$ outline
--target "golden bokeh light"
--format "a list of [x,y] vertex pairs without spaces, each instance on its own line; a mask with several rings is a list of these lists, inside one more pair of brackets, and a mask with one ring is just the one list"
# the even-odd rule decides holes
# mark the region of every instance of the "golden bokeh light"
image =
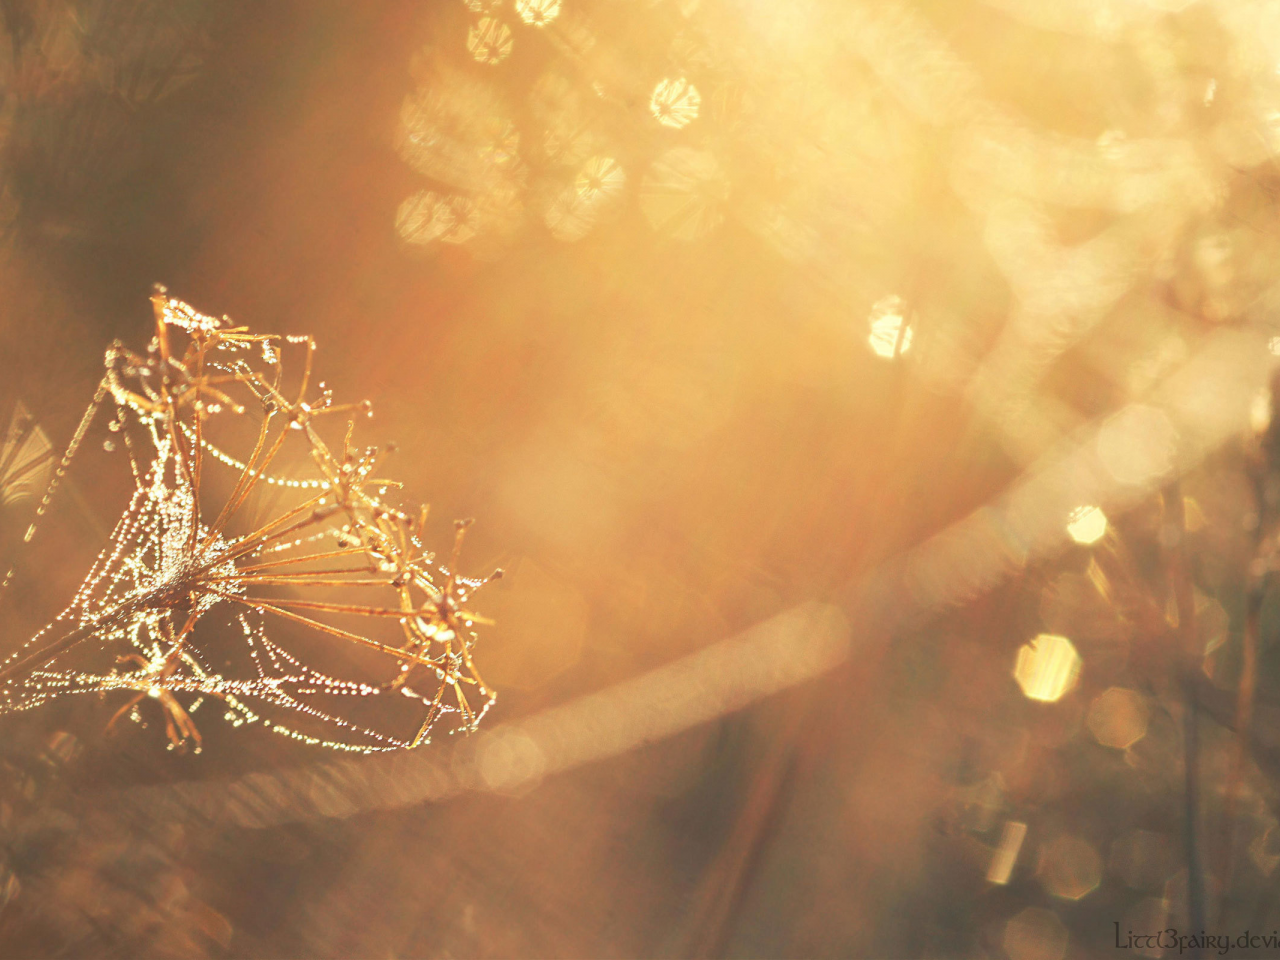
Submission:
[[701,95],[696,87],[685,78],[665,78],[657,84],[650,99],[650,110],[655,119],[662,125],[676,129],[684,128],[698,117],[702,101]]
[[513,49],[513,38],[510,28],[503,22],[493,17],[485,16],[472,25],[468,33],[466,44],[467,49],[478,62],[488,64],[496,64],[507,58]]
[[516,0],[515,7],[516,12],[523,22],[535,26],[544,26],[555,20],[561,12],[562,0]]
[[481,780],[488,788],[500,793],[519,795],[533,788],[542,778],[546,770],[546,758],[536,741],[518,729],[502,729],[493,736],[484,740],[477,751],[476,770]]
[[1124,750],[1145,736],[1149,717],[1149,710],[1145,698],[1137,691],[1120,687],[1111,687],[1095,698],[1089,709],[1086,720],[1087,725],[1097,742],[1105,746]]
[[597,206],[584,199],[574,185],[570,184],[562,188],[547,205],[543,217],[549,232],[555,239],[566,242],[575,242],[582,239],[594,229],[599,218],[599,210]]
[[1183,497],[1184,503],[1185,526],[1188,533],[1194,533],[1204,528],[1208,522],[1202,508],[1197,500],[1190,496]]
[[477,218],[474,203],[467,197],[441,195],[433,191],[424,190],[414,194],[402,202],[397,212],[396,227],[400,236],[405,242],[419,246],[425,246],[437,241],[444,243],[459,244],[467,242],[475,235]]
[[[242,832],[343,816],[347,827],[288,830],[318,871],[341,840],[341,871],[281,896],[279,934],[256,905],[208,891],[238,933],[222,953],[276,950],[292,955],[963,956],[1064,960],[1102,951],[1115,920],[1142,930],[1219,912],[1207,877],[1256,904],[1280,878],[1280,825],[1266,801],[1280,786],[1234,727],[1264,735],[1280,685],[1267,653],[1280,616],[1269,578],[1280,533],[1280,446],[1271,387],[1280,388],[1280,173],[1280,0],[954,0],[741,0],[399,0],[367,17],[300,2],[251,18],[236,4],[16,0],[22,34],[0,63],[0,276],[11,286],[0,359],[1,621],[33,619],[102,548],[87,534],[112,494],[102,464],[131,484],[110,380],[74,471],[59,479],[58,454],[95,385],[32,372],[65,351],[67,372],[125,331],[113,305],[126,286],[169,275],[332,342],[340,360],[322,375],[378,404],[374,442],[406,483],[369,496],[414,507],[384,533],[424,550],[458,516],[483,522],[442,577],[469,597],[491,568],[505,570],[480,596],[485,680],[501,691],[487,732],[412,757],[336,765],[242,737],[250,752],[162,775],[86,738],[94,778],[126,759],[102,800],[161,812],[129,823],[229,823]],[[222,398],[195,388],[185,445],[242,451],[189,480],[219,497],[265,470],[228,545],[293,494],[268,444],[253,452],[258,399],[234,428],[201,417]],[[248,570],[288,604],[301,583],[323,594],[299,607],[353,618],[352,577],[402,587],[382,556],[358,557],[334,513],[334,560],[283,581]],[[413,666],[412,697],[382,685],[352,700],[351,724],[418,712],[422,677],[456,674],[452,654]],[[151,9],[194,8],[209,18],[208,36],[142,57]],[[0,775],[0,828],[21,831],[24,764]],[[426,613],[390,603],[365,610],[375,644]],[[135,680],[127,690],[154,734],[164,695],[196,693]],[[10,558],[50,482],[60,493],[32,553]],[[260,641],[217,616],[202,628],[211,653]],[[99,36],[103,6],[138,11],[137,36]],[[265,371],[289,340],[239,351]],[[364,646],[348,658],[364,681],[384,649]],[[120,707],[83,697],[66,726]],[[336,419],[329,453],[360,463]],[[148,118],[145,90],[172,87],[159,118]],[[43,916],[43,879],[18,918]],[[220,877],[256,874],[218,856]],[[1189,813],[1203,854],[1183,843]]]
[[1028,907],[1013,917],[1006,923],[1003,941],[1004,950],[1011,960],[1063,960],[1069,939],[1068,930],[1054,912],[1036,907]]
[[625,173],[619,163],[611,157],[592,157],[583,165],[575,181],[575,186],[580,196],[592,203],[607,199],[614,199],[620,195],[626,183]]
[[1019,649],[1013,675],[1026,696],[1030,699],[1045,702],[1056,702],[1074,687],[1079,675],[1081,659],[1069,639],[1060,635],[1040,634]]
[[1098,434],[1096,448],[1103,466],[1117,481],[1129,485],[1136,486],[1156,481],[1172,468],[1178,440],[1177,431],[1164,410],[1148,405],[1136,404],[1124,409],[1107,420]]
[[53,470],[52,445],[43,428],[36,424],[24,404],[20,401],[15,405],[4,443],[0,447],[0,506],[10,507],[22,501],[38,496],[48,482]]
[[1255,434],[1264,434],[1270,426],[1273,416],[1273,403],[1270,389],[1264,389],[1256,393],[1250,404],[1249,411],[1249,424]]
[[1069,900],[1080,900],[1099,886],[1102,876],[1102,861],[1094,847],[1084,840],[1069,836],[1060,836],[1042,849],[1037,872],[1046,891],[1058,898]]
[[570,242],[582,239],[600,222],[618,212],[626,182],[626,174],[614,158],[597,156],[589,159],[582,166],[571,184],[565,185],[553,196],[544,213],[544,219],[551,234],[557,239]]
[[1008,884],[1027,832],[1027,824],[1019,821],[1007,821],[1004,826],[999,844],[990,862],[986,878],[989,883],[1003,885]]
[[868,337],[868,343],[874,355],[886,359],[892,359],[905,353],[910,349],[914,334],[912,327],[906,320],[907,308],[902,298],[896,295],[889,295],[878,300],[872,307],[869,318],[870,331]]
[[519,153],[520,137],[514,123],[505,117],[492,116],[481,127],[481,134],[476,145],[476,155],[481,164],[481,173],[478,179],[487,180],[495,171],[510,172],[519,165]]
[[595,112],[590,101],[577,86],[561,72],[553,71],[540,76],[528,96],[529,111],[542,133],[536,141],[544,160],[556,166],[573,166],[583,163],[600,148],[601,138],[595,127]]
[[486,77],[434,63],[415,91],[405,98],[400,112],[397,147],[403,159],[421,174],[460,190],[475,193],[496,178],[517,174],[520,137],[499,94]]
[[703,238],[718,228],[724,219],[729,186],[719,162],[712,153],[678,146],[666,152],[653,162],[642,181],[639,197],[641,211],[654,229],[678,240],[691,241]]
[[476,234],[466,242],[473,255],[481,259],[488,259],[501,252],[523,225],[525,220],[523,194],[516,184],[505,178],[500,178],[488,184],[487,188],[477,199],[474,206]]
[[1067,533],[1073,541],[1082,545],[1090,545],[1101,539],[1106,532],[1109,523],[1105,514],[1098,506],[1081,506],[1072,511],[1068,519],[1067,526]]

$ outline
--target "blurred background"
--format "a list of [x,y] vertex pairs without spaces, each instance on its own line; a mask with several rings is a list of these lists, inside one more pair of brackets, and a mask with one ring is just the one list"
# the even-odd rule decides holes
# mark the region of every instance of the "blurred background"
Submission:
[[128,498],[131,480],[99,421],[29,549],[21,537],[100,377],[102,352],[116,337],[140,351],[151,336],[150,285],[257,330],[316,337],[318,373],[342,398],[373,401],[370,442],[392,443],[407,497],[432,503],[428,541],[446,549],[454,518],[473,517],[464,573],[507,572],[474,599],[487,617],[476,658],[500,697],[478,736],[391,759],[342,759],[204,715],[201,756],[164,752],[155,725],[104,735],[113,701],[63,703],[0,719],[0,953],[13,956],[410,957],[783,956],[1085,958],[1112,951],[1128,931],[1273,932],[1280,923],[1276,774],[1280,773],[1280,610],[1270,592],[1279,496],[1269,386],[1280,335],[1276,213],[1280,174],[1280,4],[1269,0],[424,0],[369,3],[109,0],[0,0],[0,430],[7,427],[0,558],[19,571],[0,611],[0,650],[16,649],[70,597]]

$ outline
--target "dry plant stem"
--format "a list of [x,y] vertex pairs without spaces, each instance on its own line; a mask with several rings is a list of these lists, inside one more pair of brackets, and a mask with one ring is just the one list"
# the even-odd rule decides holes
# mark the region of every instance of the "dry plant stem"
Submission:
[[[1193,931],[1204,930],[1206,919],[1204,882],[1199,832],[1199,735],[1197,695],[1194,684],[1195,655],[1198,637],[1195,620],[1193,587],[1185,553],[1185,509],[1179,481],[1175,480],[1163,489],[1166,566],[1170,586],[1173,590],[1178,617],[1177,634],[1179,642],[1178,659],[1184,697],[1185,805],[1184,844],[1188,875],[1188,920]],[[1192,956],[1199,956],[1198,949]]]
[[1247,600],[1247,607],[1242,647],[1242,667],[1238,685],[1235,724],[1236,735],[1225,792],[1218,862],[1219,874],[1222,881],[1222,901],[1219,906],[1218,922],[1223,921],[1226,908],[1226,899],[1234,866],[1235,819],[1250,750],[1249,737],[1252,723],[1257,666],[1258,630],[1263,593],[1260,584],[1251,587]]
[[[172,586],[161,589],[126,602],[104,616],[96,619],[45,645],[34,650],[0,670],[0,682],[15,675],[27,667],[50,660],[110,625],[127,619],[138,611],[162,604],[162,598],[175,592]],[[216,593],[218,592],[201,590],[200,583],[205,581],[198,574],[240,554],[234,552],[217,557],[204,566],[194,571],[188,585],[191,591]],[[315,503],[320,498],[315,498],[255,532],[254,537],[261,536],[264,531],[293,516]],[[258,542],[249,541],[249,545],[254,548],[316,521],[309,518],[301,524],[296,524]],[[241,599],[233,595],[218,593],[222,598]],[[343,631],[342,636],[355,637]],[[360,640],[371,645],[375,641]],[[254,606],[267,606],[255,602]]]
[[9,452],[0,459],[0,477],[6,485],[19,481],[40,468],[53,459],[54,453],[51,449],[25,463],[21,469],[11,471],[12,466],[27,442],[36,431],[36,424],[34,418],[28,417],[21,425],[18,433],[12,438]]
[[128,620],[137,612],[147,608],[158,598],[157,593],[136,598],[113,609],[103,616],[90,621],[64,635],[0,668],[0,681],[6,680],[40,664],[45,663],[97,634],[105,628]]
[[[0,670],[0,681],[6,680],[30,667],[37,666],[69,650],[113,624],[128,620],[139,611],[163,606],[163,599],[172,592],[167,588],[137,597],[118,606],[103,616],[90,621],[62,636],[14,661]],[[179,633],[169,656],[176,654],[194,626],[197,618],[192,614]]]
[[1108,531],[1103,549],[1095,550],[1094,557],[1112,587],[1106,596],[1133,625],[1144,643],[1151,645],[1167,645],[1175,640],[1162,606],[1152,598],[1149,586],[1144,582],[1133,557],[1122,539]]
[[249,607],[269,611],[283,617],[314,628],[339,638],[346,639],[402,660],[406,660],[435,669],[435,663],[409,654],[404,651],[373,640],[288,611],[271,603],[250,600],[230,594],[223,594],[216,591],[211,591],[224,599],[242,604]]
[[[308,555],[301,557],[292,557],[280,560],[248,565],[238,568],[245,573],[255,573],[259,571],[284,566],[303,561],[314,561],[343,556],[364,555],[367,551],[362,547],[352,547]],[[371,569],[367,566],[352,569],[359,571]]]
[[[0,460],[0,477],[6,477],[13,462],[17,457],[28,440],[35,431],[35,419],[28,417],[26,421],[21,424],[19,432],[12,439],[11,449]],[[45,456],[51,458],[51,452]],[[43,462],[44,458],[36,462]]]
[[[34,517],[23,538],[23,543],[30,543],[38,523],[45,514],[60,483],[64,476],[109,388],[109,378],[105,376],[98,386],[93,399],[83,415],[70,441],[38,506]],[[5,572],[0,582],[0,600],[4,597],[17,569],[16,563]]]
[[397,609],[317,601],[310,601],[280,598],[260,598],[248,596],[242,596],[237,599],[247,604],[254,605],[268,604],[278,607],[288,607],[375,617],[390,617],[398,619],[404,618],[407,611]]
[[[70,605],[0,669],[4,712],[36,706],[65,693],[130,691],[129,702],[111,718],[111,727],[144,697],[156,698],[164,713],[171,749],[202,740],[175,693],[222,696],[233,724],[264,722],[271,730],[313,744],[360,751],[400,749],[422,743],[441,714],[454,714],[460,731],[472,730],[495,699],[471,662],[472,624],[489,622],[462,607],[472,584],[458,578],[464,524],[459,525],[448,570],[436,566],[419,539],[425,510],[415,519],[383,498],[399,482],[372,478],[382,456],[376,447],[352,448],[353,420],[341,448],[330,448],[312,424],[329,413],[369,413],[369,404],[334,404],[329,390],[307,403],[315,343],[308,337],[255,336],[197,312],[157,290],[155,338],[145,357],[115,343],[107,353],[107,374],[70,445],[44,504],[86,431],[93,412],[109,390],[124,419],[148,434],[155,452],[141,466],[128,431],[123,434],[135,483],[134,498]],[[269,638],[263,617],[287,620],[390,657],[398,669],[392,681],[379,686],[323,675]],[[316,705],[326,697],[366,696],[393,688],[429,708],[413,739],[352,724]],[[235,609],[255,676],[225,677],[211,669],[195,622],[225,601]],[[247,463],[207,442],[206,419],[228,408],[235,417],[246,410],[213,384],[235,384],[263,408]],[[205,453],[237,471],[233,487],[210,526],[201,521]],[[250,512],[250,496],[267,486],[316,492],[278,515],[258,501],[247,534],[224,534],[234,517]],[[134,648],[106,675],[61,662],[68,651],[92,640]],[[253,587],[392,589],[370,603],[262,596]],[[292,435],[304,440],[321,477],[301,480],[270,476],[267,471]],[[330,615],[397,619],[405,639],[396,647],[315,618]],[[258,712],[260,708],[299,711],[357,741],[318,738]],[[305,343],[305,367],[296,398],[283,396],[283,347]],[[468,701],[467,687],[484,700],[480,710]],[[249,364],[258,345],[266,368]],[[325,563],[341,556],[353,559],[346,566]],[[185,347],[173,352],[183,330]],[[336,550],[318,543],[337,539]]]
[[[197,505],[199,504],[203,461],[203,404],[198,395],[204,379],[204,363],[205,357],[204,336],[196,338],[197,350],[196,396],[194,403],[196,413],[193,424],[194,438],[192,445],[192,456],[194,460],[192,472],[192,489]],[[190,544],[190,551],[194,554],[198,537],[199,523],[192,524]],[[164,326],[163,317],[158,317],[158,323]],[[176,417],[171,419],[171,424],[175,421]]]
[[1255,463],[1254,481],[1258,520],[1255,530],[1255,551],[1245,579],[1247,583],[1246,612],[1242,642],[1242,662],[1237,691],[1235,726],[1236,737],[1225,792],[1223,820],[1221,829],[1219,874],[1222,879],[1223,896],[1218,917],[1220,924],[1224,918],[1227,893],[1233,871],[1235,829],[1234,823],[1250,751],[1249,737],[1252,724],[1256,682],[1261,607],[1265,596],[1266,579],[1274,548],[1274,532],[1262,521],[1266,502],[1262,478],[1262,465]]
[[740,911],[766,845],[780,823],[794,787],[800,747],[812,731],[815,718],[792,704],[779,733],[771,743],[749,786],[741,808],[734,820],[727,839],[707,868],[692,897],[678,955],[693,958],[722,957],[735,918]]

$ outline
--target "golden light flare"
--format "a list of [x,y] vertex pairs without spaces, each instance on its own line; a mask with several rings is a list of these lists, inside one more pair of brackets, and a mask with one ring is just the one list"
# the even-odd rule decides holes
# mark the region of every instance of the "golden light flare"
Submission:
[[18,401],[15,405],[4,443],[0,448],[0,504],[7,507],[34,496],[46,486],[54,468],[53,448],[44,430],[36,422],[22,402]]
[[515,7],[516,13],[524,23],[540,27],[549,24],[559,16],[562,6],[562,0],[516,0]]
[[1269,388],[1265,388],[1254,395],[1249,408],[1249,423],[1252,430],[1255,434],[1265,434],[1271,424],[1273,416],[1273,399]]
[[486,64],[496,64],[507,58],[512,51],[514,42],[510,28],[503,22],[493,17],[485,16],[470,26],[466,42],[467,49],[478,62]]
[[1086,724],[1098,743],[1108,747],[1124,750],[1145,736],[1149,717],[1149,709],[1145,698],[1137,691],[1120,687],[1111,687],[1095,698],[1089,709],[1086,719]]
[[997,885],[1007,885],[1010,879],[1027,832],[1027,824],[1019,821],[1006,821],[1003,828],[1000,842],[989,865],[986,877],[988,882]]
[[1072,689],[1077,682],[1082,662],[1074,646],[1068,638],[1053,634],[1040,634],[1019,649],[1013,675],[1027,698],[1043,702],[1056,702]]
[[1205,528],[1209,521],[1195,497],[1187,496],[1183,498],[1184,505],[1185,525],[1187,532],[1195,533]]
[[896,295],[887,295],[873,304],[868,321],[869,325],[868,344],[876,356],[885,359],[892,359],[905,353],[910,349],[914,334],[913,329],[906,319],[907,309],[904,300]]
[[496,178],[513,174],[518,166],[519,134],[498,93],[482,75],[433,64],[432,68],[416,90],[405,98],[400,111],[396,146],[402,157],[421,174],[460,190],[474,192]]
[[652,163],[641,184],[639,198],[641,211],[654,229],[675,239],[689,241],[701,239],[716,230],[724,220],[726,202],[729,196],[729,185],[719,162],[713,154],[687,147],[677,147],[666,152]]
[[[912,953],[1062,960],[1092,951],[1098,920],[1185,926],[1187,909],[1162,893],[1182,856],[1181,811],[1206,821],[1183,900],[1214,870],[1238,894],[1280,865],[1280,833],[1245,742],[1267,719],[1269,602],[1248,638],[1238,580],[1264,577],[1279,539],[1272,401],[1263,385],[1280,367],[1273,270],[1280,243],[1268,168],[1280,143],[1280,76],[1261,4],[1200,3],[1187,18],[1152,14],[1177,0],[778,2],[462,0],[353,23],[312,23],[298,52],[259,40],[240,75],[289,81],[286,100],[235,125],[236,184],[203,184],[227,163],[174,182],[199,190],[168,217],[126,217],[167,230],[122,266],[139,268],[196,213],[226,236],[190,238],[191,274],[219,287],[249,281],[241,297],[345,337],[339,385],[362,377],[393,400],[374,428],[406,442],[412,484],[432,479],[445,506],[498,514],[498,543],[475,543],[514,572],[475,608],[495,617],[484,678],[521,692],[508,724],[445,755],[270,768],[272,755],[146,794],[214,818],[313,819],[436,803],[427,859],[483,864],[474,887],[502,892],[523,869],[542,886],[515,905],[454,889],[448,869],[406,884],[423,857],[377,836],[348,884],[313,886],[324,902],[290,906],[278,942],[328,926],[351,954],[598,952]],[[367,535],[331,525],[224,561],[240,527],[211,540],[212,575],[245,611],[229,638],[263,673],[173,656],[160,622],[128,669],[55,662],[36,683],[112,699],[194,741],[192,718],[241,726],[293,708],[271,691],[340,705],[292,732],[363,750],[413,745],[418,724],[374,726],[387,702],[426,715],[423,691],[467,683],[470,636],[390,604],[353,640],[353,663],[409,665],[411,694],[306,671],[284,658],[307,610],[355,618],[344,598],[293,593],[357,575],[399,590],[396,554],[368,552],[385,496],[368,477]],[[129,426],[161,464],[156,485],[173,516],[146,521],[203,535],[176,457],[202,449],[210,498],[262,471],[250,445],[258,404],[226,438],[225,411],[150,441],[145,403]],[[79,107],[77,19],[49,63],[7,68],[17,189],[46,177],[20,140],[52,120],[27,107],[22,81]],[[94,255],[120,206],[32,196],[1,242]],[[617,914],[598,876],[620,828],[681,850],[709,817],[726,823],[668,872],[670,857],[613,857],[650,919],[681,915],[669,932]],[[301,469],[257,478],[255,513],[336,493],[300,447]],[[221,336],[221,322],[169,304],[169,335]],[[551,783],[519,806],[475,795],[518,794],[588,764],[589,791]],[[691,758],[665,803],[651,803],[671,747]],[[326,546],[362,569],[273,566]],[[85,459],[110,462],[124,468],[124,434],[96,435]],[[219,378],[260,360],[276,343],[219,354]],[[890,891],[878,904],[847,884],[846,860]],[[824,611],[763,619],[814,591],[833,600]],[[798,779],[790,759],[815,738],[833,742]],[[0,502],[13,487],[13,441],[0,450]],[[416,897],[413,945],[390,889]],[[1230,708],[1245,711],[1254,684],[1257,717],[1233,739]],[[75,289],[48,298],[82,328]],[[35,296],[14,319],[44,337]],[[52,435],[73,424],[52,404],[39,419]],[[0,400],[57,396],[0,382]],[[413,541],[412,562],[451,575]],[[545,829],[544,814],[575,832],[570,844]],[[839,823],[795,826],[818,807]],[[817,864],[800,897],[786,880]],[[379,831],[415,817],[364,816]],[[200,378],[178,353],[172,378]],[[776,920],[797,902],[812,922]],[[724,903],[725,878],[751,895]],[[172,543],[164,563],[188,582]],[[459,702],[448,726],[471,727]]]
[[593,157],[585,162],[572,182],[559,190],[548,205],[544,217],[548,229],[555,238],[567,242],[577,241],[585,236],[602,220],[616,212],[623,195],[626,181],[626,174],[616,160],[608,157]]
[[1178,442],[1178,432],[1164,410],[1146,404],[1134,404],[1113,415],[1104,423],[1097,436],[1096,449],[1103,466],[1117,481],[1130,486],[1138,486],[1156,481],[1172,469]]
[[533,86],[528,96],[529,111],[541,131],[540,137],[535,139],[545,160],[554,165],[573,166],[583,163],[600,149],[601,135],[597,132],[595,112],[589,101],[572,81],[559,71],[551,71],[541,76]]
[[1108,526],[1108,519],[1100,507],[1087,505],[1076,508],[1070,515],[1066,527],[1068,535],[1075,543],[1083,545],[1090,545],[1099,541],[1106,533]]
[[593,157],[584,164],[575,180],[575,186],[579,195],[590,202],[615,198],[621,194],[626,182],[626,176],[620,164],[612,157]]
[[483,179],[490,179],[489,172],[495,170],[509,172],[519,165],[519,155],[520,135],[513,122],[505,117],[496,116],[488,118],[483,127],[482,134],[476,148],[477,156],[482,165]]
[[435,242],[462,244],[474,237],[477,230],[477,216],[475,204],[470,198],[459,196],[447,196],[427,189],[412,195],[400,204],[396,218],[396,228],[402,240],[413,245],[425,246]]
[[655,119],[662,125],[675,129],[681,129],[687,126],[698,117],[703,99],[696,86],[683,77],[662,79],[655,87],[650,99],[650,111]]
[[1066,900],[1080,900],[1098,887],[1102,877],[1102,861],[1094,847],[1080,838],[1061,835],[1042,849],[1037,872],[1042,884],[1051,895]]
[[589,234],[595,227],[599,218],[599,211],[596,206],[583,198],[573,184],[561,188],[547,206],[543,218],[549,232],[557,240],[570,243],[580,240]]

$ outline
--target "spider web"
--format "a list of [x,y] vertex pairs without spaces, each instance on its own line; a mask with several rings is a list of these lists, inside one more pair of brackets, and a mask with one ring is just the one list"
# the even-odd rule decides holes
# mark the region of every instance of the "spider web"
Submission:
[[[221,702],[223,717],[235,727],[256,723],[308,744],[363,753],[424,744],[442,719],[453,733],[473,730],[494,700],[470,658],[479,617],[461,606],[480,581],[462,579],[455,573],[466,523],[459,523],[449,568],[439,566],[421,544],[425,507],[416,518],[385,499],[397,482],[372,476],[385,450],[351,447],[355,415],[368,414],[368,404],[337,405],[321,383],[318,396],[307,401],[314,344],[309,338],[260,336],[205,315],[159,291],[153,299],[158,333],[144,357],[116,343],[107,351],[107,375],[53,478],[56,486],[98,407],[109,393],[117,411],[107,429],[123,439],[134,478],[134,492],[105,546],[65,609],[0,664],[0,713],[27,710],[76,692],[128,695],[108,726],[127,716],[137,720],[153,699],[163,713],[170,750],[203,745],[191,714],[209,699]],[[381,683],[340,678],[310,665],[271,636],[282,620],[307,634],[308,649],[361,647],[375,652],[391,679]],[[425,714],[412,730],[378,729],[350,718],[357,701],[388,696],[419,703]],[[216,417],[228,420],[231,434],[256,405],[263,413],[248,459],[242,461],[207,438]],[[318,478],[272,474],[268,468],[286,446],[305,447]],[[212,459],[234,482],[214,520],[201,509],[211,483],[202,469]],[[271,489],[295,500],[265,521],[246,520],[251,493]],[[282,352],[304,349],[304,369],[295,400],[285,397]],[[320,419],[351,414],[340,452],[332,451],[317,428]],[[399,635],[388,643],[371,635],[389,619]],[[181,356],[171,350],[170,337],[189,340]]]

